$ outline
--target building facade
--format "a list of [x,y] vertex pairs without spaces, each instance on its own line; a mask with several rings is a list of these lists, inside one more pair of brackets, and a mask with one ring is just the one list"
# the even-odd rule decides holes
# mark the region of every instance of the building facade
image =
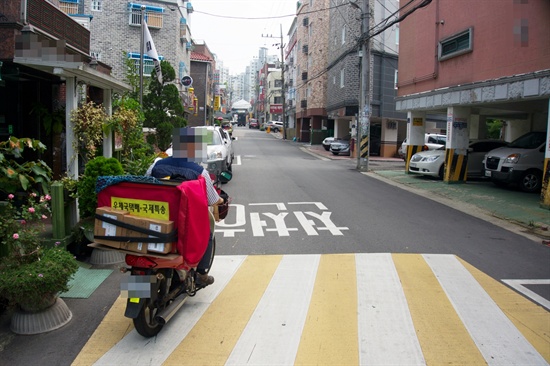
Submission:
[[[399,68],[397,109],[408,114],[407,134],[412,144],[419,147],[430,117],[436,116],[447,121],[446,181],[465,181],[467,172],[462,167],[467,161],[467,147],[469,139],[484,138],[486,134],[486,119],[498,119],[504,122],[503,135],[506,141],[510,141],[526,132],[534,130],[548,131],[550,124],[548,112],[550,97],[550,21],[550,1],[500,1],[496,7],[495,2],[470,0],[454,1],[438,0],[409,16],[400,23]],[[550,151],[547,143],[544,173],[547,182]],[[543,192],[550,206],[550,188],[547,183]],[[460,156],[462,164],[456,162],[454,155]],[[407,1],[403,0],[401,6],[407,5]]]
[[[79,104],[90,100],[105,107],[107,114],[111,113],[111,92],[126,92],[131,87],[111,76],[111,67],[105,63],[95,61],[90,55],[90,30],[86,28],[87,23],[73,19],[62,10],[60,2],[39,0],[6,0],[0,4],[0,138],[6,140],[9,136],[28,137],[40,140],[47,148],[46,154],[39,157],[51,167],[54,173],[54,179],[58,179],[66,173],[77,180],[79,173],[79,162],[73,148],[74,135],[71,123],[71,113]],[[113,136],[106,136],[103,148],[105,156],[111,156],[113,149]]]
[[326,110],[327,94],[327,81],[328,77],[326,72],[327,64],[328,41],[330,8],[331,0],[318,0],[301,3],[297,11],[297,47],[298,47],[296,64],[298,79],[296,85],[296,99],[300,104],[296,106],[296,138],[300,141],[308,141],[319,144],[324,138],[323,127],[327,125],[327,114]]

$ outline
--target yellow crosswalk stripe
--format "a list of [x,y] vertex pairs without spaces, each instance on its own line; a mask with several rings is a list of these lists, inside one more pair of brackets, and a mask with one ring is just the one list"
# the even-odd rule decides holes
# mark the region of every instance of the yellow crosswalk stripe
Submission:
[[124,317],[124,313],[127,301],[127,299],[119,297],[108,312],[94,333],[72,363],[72,366],[83,366],[92,365],[108,351],[119,341],[134,329],[133,324],[131,319]]
[[295,363],[297,365],[358,365],[357,296],[357,289],[354,257],[350,255],[326,255],[321,257],[311,300]]
[[531,364],[543,365],[550,363],[550,312],[453,255],[363,253],[359,254],[234,256],[218,256],[213,271],[216,283],[188,300],[156,338],[143,338],[133,330],[132,321],[124,317],[125,299],[118,298],[97,329],[74,361],[72,365],[116,365],[124,363],[135,365],[311,365],[382,365],[409,364],[435,366],[450,364],[470,365]]
[[542,307],[532,302],[515,292],[511,290],[502,283],[498,282],[463,260],[460,260],[464,266],[476,279],[488,294],[512,322],[523,335],[535,348],[548,363],[550,363],[550,319],[549,312]]
[[231,281],[216,299],[176,350],[170,355],[163,365],[223,365],[229,356],[262,296],[281,260],[281,256],[247,257]]
[[485,365],[486,362],[467,331],[425,260],[420,255],[400,254],[394,254],[393,259],[406,296],[413,321],[424,356],[427,365],[448,365],[452,364],[469,365]]

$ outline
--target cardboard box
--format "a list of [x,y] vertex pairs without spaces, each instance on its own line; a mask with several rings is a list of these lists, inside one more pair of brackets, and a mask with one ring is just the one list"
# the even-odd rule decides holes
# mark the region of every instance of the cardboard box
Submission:
[[[115,241],[104,239],[100,239],[96,236],[123,236],[126,230],[121,227],[114,224],[108,223],[96,218],[94,226],[94,242],[116,248],[120,248],[122,243],[119,241]],[[125,216],[130,213],[126,211],[116,210],[109,207],[101,207],[96,209],[96,214],[102,216],[119,221],[123,222]]]
[[[170,233],[174,231],[174,225],[173,221],[152,219],[128,215],[124,217],[124,221],[129,224],[132,225],[149,230],[161,233]],[[124,243],[124,248],[122,249],[144,253],[149,252],[166,254],[172,252],[173,243],[149,243],[145,242],[132,242]],[[147,238],[149,235],[126,229],[125,236],[143,238]]]

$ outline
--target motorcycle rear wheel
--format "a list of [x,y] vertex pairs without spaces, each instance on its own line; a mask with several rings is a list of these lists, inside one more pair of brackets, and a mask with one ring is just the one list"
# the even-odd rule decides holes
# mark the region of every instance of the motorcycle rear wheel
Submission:
[[162,330],[163,324],[159,324],[155,319],[155,317],[158,312],[158,308],[154,306],[150,299],[146,299],[146,302],[142,308],[137,318],[133,318],[133,323],[136,330],[139,334],[145,337],[152,337],[156,335]]

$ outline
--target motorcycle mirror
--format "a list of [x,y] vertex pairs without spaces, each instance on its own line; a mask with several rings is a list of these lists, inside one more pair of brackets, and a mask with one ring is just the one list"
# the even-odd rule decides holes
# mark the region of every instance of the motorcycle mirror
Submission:
[[219,177],[220,182],[223,183],[228,183],[232,178],[232,173],[228,171],[222,171]]

